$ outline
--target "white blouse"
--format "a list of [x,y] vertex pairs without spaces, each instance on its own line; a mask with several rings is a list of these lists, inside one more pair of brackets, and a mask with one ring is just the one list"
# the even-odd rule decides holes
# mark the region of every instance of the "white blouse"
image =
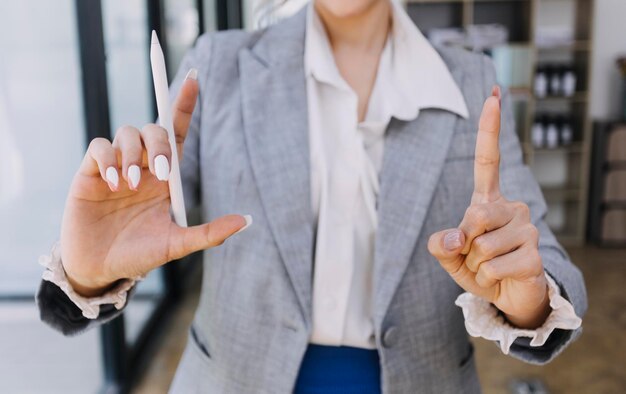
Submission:
[[[392,0],[392,28],[382,54],[364,122],[358,122],[358,98],[337,69],[325,28],[311,3],[308,10],[304,61],[307,85],[311,171],[312,208],[317,219],[313,287],[313,328],[310,342],[323,345],[375,348],[372,306],[374,242],[377,225],[376,203],[379,190],[379,175],[382,165],[385,131],[392,116],[405,121],[416,119],[421,108],[443,108],[467,119],[469,115],[463,96],[442,59],[417,28],[401,6]],[[534,337],[533,345],[541,346],[555,327],[548,325],[538,330],[518,330],[505,324],[494,307],[475,296],[465,293],[456,303],[464,309],[468,333],[499,341],[505,354],[514,339],[521,335]],[[559,295],[558,306],[563,313],[563,302],[569,306],[566,318],[547,320],[553,323],[558,320],[558,328],[576,329],[580,324],[571,305]],[[558,296],[558,286],[550,279],[550,296]]]
[[[323,24],[310,3],[308,12],[304,61],[307,83],[311,172],[312,209],[317,219],[313,287],[313,327],[310,343],[375,349],[372,306],[374,240],[377,226],[376,202],[379,189],[379,174],[382,164],[385,131],[392,116],[405,122],[417,118],[421,107],[442,108],[467,119],[468,112],[463,96],[439,55],[415,26],[400,4],[392,0],[393,8],[392,28],[381,57],[365,120],[358,122],[358,98],[338,72]],[[536,330],[521,330],[508,325],[491,304],[469,293],[461,294],[455,303],[463,309],[467,331],[472,335],[498,341],[503,352],[507,353],[512,342],[519,336],[532,337],[531,346],[542,346],[555,328],[574,329],[582,324],[570,303],[560,296],[559,288],[548,275],[550,304],[553,310],[544,325]],[[46,267],[42,278],[58,285],[82,311],[85,318],[96,319],[102,304],[114,304],[119,310],[125,305],[127,292],[140,278],[127,279],[103,296],[91,298],[83,297],[73,291],[66,278],[60,259],[60,249],[55,247],[50,256],[41,256],[40,263]]]

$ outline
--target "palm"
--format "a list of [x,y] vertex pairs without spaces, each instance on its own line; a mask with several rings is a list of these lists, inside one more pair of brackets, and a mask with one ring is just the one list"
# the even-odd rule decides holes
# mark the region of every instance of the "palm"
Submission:
[[169,261],[170,247],[169,230],[173,224],[169,212],[169,196],[167,184],[157,180],[144,170],[142,187],[136,192],[125,187],[116,193],[112,192],[99,176],[86,176],[79,174],[74,179],[66,205],[61,243],[63,247],[63,260],[68,262],[79,261],[84,268],[96,273],[106,283],[116,279],[141,275],[153,267]]

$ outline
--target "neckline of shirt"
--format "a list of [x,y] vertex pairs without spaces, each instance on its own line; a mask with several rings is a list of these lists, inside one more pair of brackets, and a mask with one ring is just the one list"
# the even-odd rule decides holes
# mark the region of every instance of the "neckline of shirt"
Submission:
[[[415,25],[400,4],[392,0],[392,28],[382,53],[365,120],[357,124],[367,129],[369,123],[387,123],[393,117],[407,122],[416,118],[422,108],[437,108],[447,110],[467,119],[469,114],[464,98],[459,88],[444,61]],[[311,2],[308,6],[307,15],[304,58],[305,74],[307,78],[313,78],[320,83],[327,84],[343,91],[355,94],[341,75],[336,65],[324,25]],[[373,105],[372,100],[376,97],[380,97],[380,102]],[[378,114],[370,116],[371,108],[375,108]],[[374,94],[377,88],[383,91],[376,92],[378,96]]]

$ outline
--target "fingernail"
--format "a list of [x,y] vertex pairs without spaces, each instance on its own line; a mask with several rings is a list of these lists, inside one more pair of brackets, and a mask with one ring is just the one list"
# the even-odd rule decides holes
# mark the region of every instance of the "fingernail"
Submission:
[[459,230],[453,230],[449,232],[444,236],[444,248],[449,251],[457,250],[463,243],[462,238],[462,232]]
[[169,164],[167,158],[163,155],[158,155],[154,161],[156,176],[158,180],[164,181],[168,180],[170,171]]
[[246,222],[246,224],[240,229],[235,233],[232,235],[240,233],[247,229],[253,222],[252,216],[250,215],[243,215],[244,218]]
[[501,90],[499,85],[494,85],[492,89],[492,95],[496,97],[497,98],[500,105],[501,105]]
[[132,189],[136,189],[139,183],[141,175],[141,171],[138,165],[131,165],[128,169],[128,177],[130,181],[130,185]]
[[114,189],[117,189],[119,180],[119,177],[117,171],[115,167],[111,166],[106,169],[106,173],[105,173],[107,181],[112,185],[113,185]]
[[197,76],[198,72],[196,68],[191,68],[188,72],[185,78],[186,81],[188,79],[197,80]]

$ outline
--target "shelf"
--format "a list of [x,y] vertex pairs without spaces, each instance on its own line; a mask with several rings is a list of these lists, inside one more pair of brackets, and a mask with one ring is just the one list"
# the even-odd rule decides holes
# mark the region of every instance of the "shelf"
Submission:
[[528,43],[531,36],[530,26],[531,16],[531,1],[507,1],[485,0],[479,1],[473,3],[473,19],[470,23],[477,24],[490,24],[497,23],[507,27],[509,34],[509,41],[512,43]]
[[591,48],[591,42],[584,40],[582,41],[575,41],[571,43],[563,44],[559,44],[547,46],[543,46],[535,43],[535,48],[540,52],[553,52],[576,51],[589,51]]
[[548,209],[546,217],[546,222],[558,237],[573,239],[580,234],[579,227],[580,203],[575,200],[562,200],[560,201],[547,201]]
[[406,8],[407,12],[413,21],[424,34],[428,35],[430,30],[444,28],[459,28],[463,26],[463,13],[464,3],[461,1],[422,1],[418,2],[409,2]]
[[554,96],[538,97],[533,95],[533,97],[536,101],[543,102],[577,102],[582,103],[588,101],[588,96],[587,92],[577,92],[572,96]]
[[508,87],[509,92],[511,95],[520,96],[526,96],[531,97],[532,95],[530,87],[520,86],[512,86]]
[[573,186],[553,187],[542,187],[542,191],[545,199],[549,202],[572,201],[578,201],[580,198],[580,194],[581,190],[578,186],[574,185]]
[[513,42],[510,42],[493,47],[496,48],[501,47],[518,48],[527,49],[531,49],[533,48],[533,44],[531,42],[527,41],[517,41]]
[[601,206],[603,210],[626,210],[626,201],[608,201],[602,203]]
[[[586,230],[589,171],[589,153],[591,149],[589,107],[591,84],[589,73],[592,65],[590,57],[593,47],[591,36],[593,29],[591,17],[595,0],[407,0],[407,8],[410,16],[421,30],[427,34],[430,28],[450,28],[462,30],[473,24],[501,24],[508,29],[508,42],[483,50],[493,58],[498,78],[498,83],[507,88],[513,105],[513,114],[526,163],[540,184],[545,198],[549,205],[547,221],[561,242],[579,244],[584,242]],[[535,97],[533,86],[534,76],[537,66],[545,64],[569,65],[576,74],[576,93],[570,97],[559,96]],[[571,122],[574,140],[572,144],[553,148],[534,148],[531,143],[531,131],[533,122],[540,114],[549,117],[563,117]],[[571,40],[551,45],[546,41],[539,44],[535,39],[540,32],[546,38],[568,37],[568,27],[572,27]],[[610,169],[626,169],[626,161],[611,165]]]
[[568,246],[576,246],[580,245],[584,243],[584,238],[581,236],[577,235],[573,233],[568,233],[554,232],[554,234],[561,245]]
[[572,144],[565,146],[559,146],[555,148],[537,148],[527,144],[524,149],[527,149],[530,147],[529,151],[536,155],[540,154],[540,155],[556,153],[581,154],[586,150],[580,142],[573,142]]
[[612,162],[606,163],[603,165],[603,169],[605,172],[609,171],[622,170],[626,170],[626,161],[622,161],[624,162]]

